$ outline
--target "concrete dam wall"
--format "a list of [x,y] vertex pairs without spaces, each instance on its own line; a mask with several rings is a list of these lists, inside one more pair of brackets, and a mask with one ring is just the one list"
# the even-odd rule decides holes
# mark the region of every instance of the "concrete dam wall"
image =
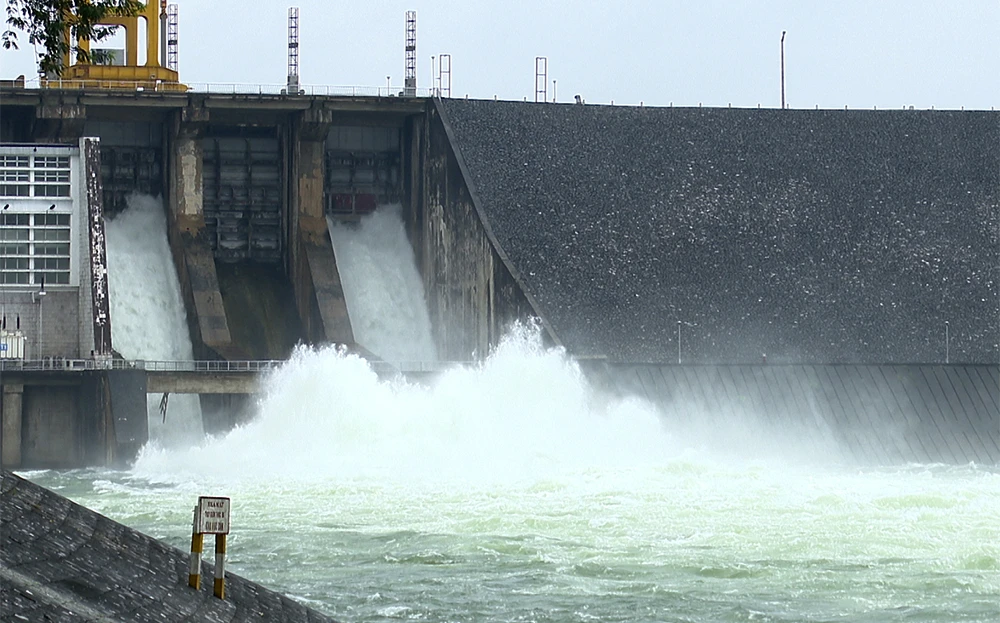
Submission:
[[[619,370],[608,386],[670,407],[678,396],[703,396],[739,387],[730,397],[783,420],[801,422],[818,396],[831,396],[820,421],[840,431],[907,430],[904,443],[872,431],[877,442],[845,442],[857,459],[997,461],[997,392],[985,389],[1000,359],[1000,114],[984,112],[661,109],[484,101],[160,93],[128,94],[49,93],[5,90],[3,113],[25,123],[3,126],[3,140],[71,142],[83,134],[101,137],[101,168],[108,210],[119,210],[130,189],[163,194],[170,242],[197,360],[281,359],[296,342],[349,344],[361,352],[347,309],[338,262],[330,246],[328,219],[353,222],[382,205],[399,204],[423,285],[436,351],[443,361],[485,357],[515,319],[539,318],[549,343],[563,346],[579,360],[606,363]],[[24,449],[23,457],[4,450],[5,465],[54,464],[23,436],[57,428],[74,431],[72,464],[127,459],[145,440],[144,413],[123,413],[162,378],[141,385],[110,380],[107,391],[69,389],[66,396],[98,395],[83,408],[100,427],[80,421],[70,428],[37,419],[51,408],[29,382],[8,375],[4,381],[5,447]],[[61,318],[65,336],[53,324],[56,297],[70,295],[53,290],[46,302],[46,356],[87,357],[73,331],[94,321]],[[967,365],[984,379],[973,392],[925,390],[940,376],[950,375]],[[892,376],[870,371],[896,365],[922,370],[899,387]],[[21,292],[30,326],[38,302]],[[635,383],[655,370],[660,383]]]
[[439,106],[498,248],[518,274],[526,293],[571,353],[623,361],[680,361],[689,363],[782,362],[926,363],[943,362],[996,363],[1000,358],[1000,114],[994,112],[740,110],[548,105],[511,102],[444,100]]

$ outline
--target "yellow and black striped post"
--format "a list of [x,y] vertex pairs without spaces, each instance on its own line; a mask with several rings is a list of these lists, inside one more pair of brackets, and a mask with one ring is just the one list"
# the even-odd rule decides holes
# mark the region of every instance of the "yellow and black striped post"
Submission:
[[215,551],[214,595],[221,599],[225,599],[225,582],[224,578],[225,570],[226,538],[226,534],[216,534]]
[[201,560],[203,548],[203,539],[204,535],[195,531],[192,535],[192,540],[190,557],[189,578],[189,586],[200,590],[201,580]]
[[216,497],[200,496],[194,511],[189,579],[189,585],[199,591],[201,584],[201,560],[203,551],[205,534],[216,534],[215,556],[215,566],[213,594],[220,599],[225,599],[225,565],[226,543],[230,525],[229,517],[230,497]]

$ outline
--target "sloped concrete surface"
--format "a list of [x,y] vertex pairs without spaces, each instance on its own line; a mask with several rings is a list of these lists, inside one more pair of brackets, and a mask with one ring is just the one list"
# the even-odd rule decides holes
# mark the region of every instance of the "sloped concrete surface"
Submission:
[[759,443],[772,444],[783,452],[794,450],[807,457],[827,457],[868,465],[893,465],[925,463],[1000,465],[1000,367],[993,365],[721,365],[682,366],[657,364],[625,364],[609,366],[590,364],[589,376],[618,394],[642,397],[657,405],[670,429],[757,431]]
[[231,573],[226,574],[226,600],[219,600],[212,595],[213,566],[203,562],[202,590],[197,591],[187,586],[188,554],[128,528],[4,470],[0,494],[0,621],[118,622],[262,622],[317,623],[333,621],[295,601]]
[[438,104],[455,144],[469,171],[470,184],[496,238],[545,316],[572,354],[622,361],[675,361],[679,342],[684,363],[756,363],[764,353],[771,363],[990,363],[1000,362],[1000,112],[658,108],[456,100]]

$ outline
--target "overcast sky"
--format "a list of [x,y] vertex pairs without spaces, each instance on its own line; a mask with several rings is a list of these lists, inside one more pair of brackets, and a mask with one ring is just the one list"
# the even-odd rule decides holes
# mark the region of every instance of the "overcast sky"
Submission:
[[[403,85],[405,10],[417,10],[418,87],[431,86],[431,55],[452,54],[452,96],[477,98],[534,99],[535,56],[548,57],[548,95],[567,102],[579,93],[590,103],[772,107],[780,106],[780,37],[785,30],[786,92],[790,108],[857,108],[934,108],[1000,109],[1000,0],[677,0],[614,2],[520,0],[492,3],[463,0],[431,0],[348,2],[341,0],[301,0],[297,2],[214,0],[180,0],[180,75],[183,82],[279,84],[286,80],[287,7],[300,6],[300,71],[302,85],[368,86]],[[21,52],[0,51],[0,78],[35,74],[33,52],[26,43]]]

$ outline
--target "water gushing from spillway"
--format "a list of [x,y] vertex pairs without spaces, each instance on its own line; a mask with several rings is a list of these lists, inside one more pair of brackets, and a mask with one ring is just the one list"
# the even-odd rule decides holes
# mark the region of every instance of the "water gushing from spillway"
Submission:
[[770,461],[754,430],[738,431],[749,456],[735,459],[718,430],[729,425],[719,413],[700,434],[678,429],[671,409],[658,411],[643,402],[600,394],[561,350],[544,348],[539,333],[523,327],[507,337],[483,364],[451,369],[427,387],[379,379],[363,359],[332,347],[300,350],[267,379],[255,419],[223,437],[207,439],[200,448],[145,449],[128,476],[102,475],[94,484],[65,483],[98,508],[184,548],[190,538],[190,502],[205,493],[232,496],[240,553],[233,571],[298,597],[338,618],[373,623],[392,619],[580,622],[671,619],[734,623],[751,620],[924,621],[995,621],[1000,572],[996,514],[1000,508],[1000,472],[973,467],[913,466],[862,471],[843,465]]
[[430,386],[380,379],[364,359],[336,348],[298,349],[289,362],[268,378],[255,420],[201,447],[178,452],[144,453],[135,470],[154,478],[184,478],[187,474],[213,472],[250,479],[322,480],[332,478],[422,481],[460,480],[474,482],[543,477],[552,472],[660,460],[671,444],[653,408],[636,401],[601,398],[589,385],[577,365],[561,351],[546,349],[536,328],[520,327],[507,337],[483,364],[447,370]]
[[401,207],[397,204],[383,206],[354,225],[343,224],[328,216],[330,235],[341,278],[355,341],[369,351],[387,361],[432,361],[437,359],[423,288],[412,248],[406,236]]
[[[166,216],[160,199],[139,194],[128,197],[128,209],[106,223],[107,255],[113,348],[127,360],[189,361],[193,359],[193,351],[178,279],[168,242]],[[200,439],[203,434],[200,403],[197,395],[170,395],[165,420],[159,409],[162,394],[150,394],[147,398],[150,433],[150,440],[166,445],[189,443]]]

